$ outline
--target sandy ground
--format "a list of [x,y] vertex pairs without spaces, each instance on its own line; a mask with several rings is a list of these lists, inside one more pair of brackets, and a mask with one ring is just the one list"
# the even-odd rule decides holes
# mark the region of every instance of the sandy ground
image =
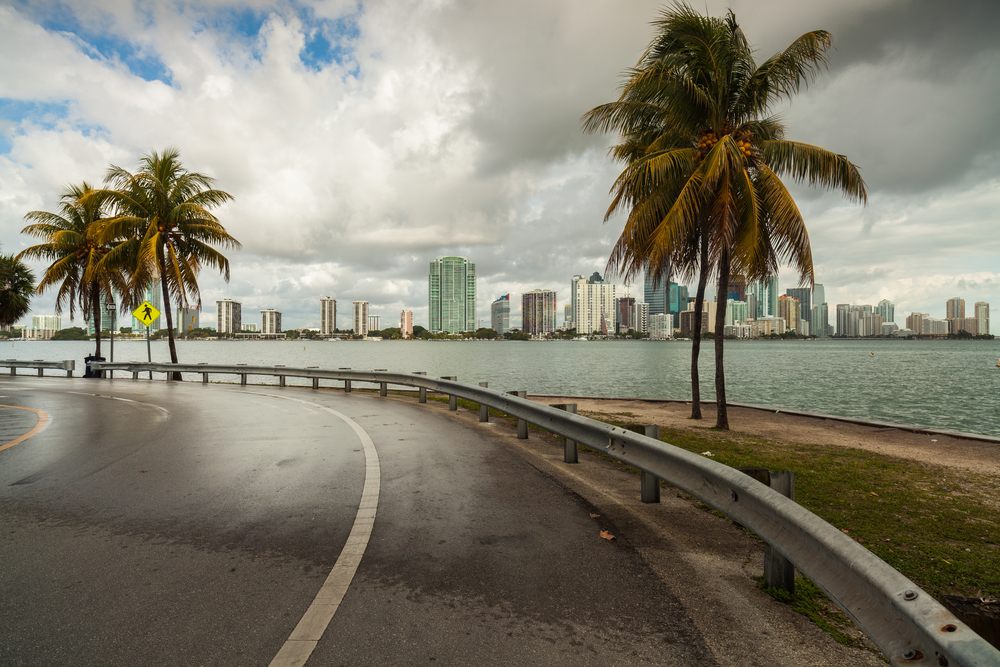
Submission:
[[[844,446],[987,474],[1000,475],[1000,444],[934,434],[920,434],[889,427],[866,426],[827,419],[754,409],[729,407],[728,413],[732,434],[796,443]],[[715,405],[702,404],[703,420],[690,420],[690,403],[649,401],[629,399],[591,399],[575,397],[528,396],[533,400],[546,404],[561,403],[576,403],[579,414],[604,415],[624,415],[631,421],[647,424],[657,424],[664,428],[695,431],[712,429],[716,421]]]

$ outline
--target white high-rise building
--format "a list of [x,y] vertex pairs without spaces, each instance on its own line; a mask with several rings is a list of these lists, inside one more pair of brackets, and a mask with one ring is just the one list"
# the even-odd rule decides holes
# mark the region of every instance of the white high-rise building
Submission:
[[380,320],[380,315],[368,315],[368,332],[377,331],[381,331]]
[[666,340],[671,338],[673,333],[672,315],[665,313],[660,313],[649,316],[649,329],[650,339],[655,340]]
[[261,311],[262,324],[261,327],[261,333],[266,334],[277,334],[282,332],[281,323],[281,312],[274,309],[266,309]]
[[242,303],[229,299],[225,299],[217,301],[217,325],[216,329],[219,334],[235,334],[242,331],[241,307]]
[[616,330],[615,296],[616,286],[603,281],[596,271],[589,280],[578,280],[579,276],[575,277],[571,283],[575,286],[574,303],[574,322],[577,333],[581,335],[587,335],[597,332],[603,334],[614,334]]
[[368,331],[368,315],[369,301],[360,300],[358,301],[353,301],[353,332],[367,337]]
[[875,312],[882,317],[884,322],[889,323],[894,322],[894,304],[887,299],[882,299],[875,308]]
[[986,335],[990,334],[989,319],[989,302],[976,302],[974,306],[974,314],[977,321],[977,330],[979,335]]
[[639,333],[649,333],[649,304],[642,302],[637,302],[635,305],[635,312],[634,316],[635,328]]
[[335,333],[337,323],[336,320],[336,299],[328,296],[320,299],[321,314],[320,315],[320,336],[329,336]]

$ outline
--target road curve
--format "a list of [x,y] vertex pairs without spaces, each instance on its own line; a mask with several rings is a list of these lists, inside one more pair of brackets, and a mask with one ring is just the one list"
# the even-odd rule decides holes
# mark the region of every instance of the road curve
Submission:
[[[616,531],[594,508],[488,437],[423,407],[359,393],[121,380],[16,378],[0,379],[3,404],[45,411],[51,418],[47,428],[0,453],[0,600],[0,665],[266,665],[279,656],[313,605],[341,557],[359,543],[352,531],[366,509],[375,510],[363,553],[326,629],[310,648],[309,665],[423,664],[542,665],[713,665],[716,660],[683,608],[638,554],[624,542],[600,539],[599,530]],[[368,435],[379,465],[375,478],[362,434]],[[378,479],[377,508],[369,507],[373,480]]]

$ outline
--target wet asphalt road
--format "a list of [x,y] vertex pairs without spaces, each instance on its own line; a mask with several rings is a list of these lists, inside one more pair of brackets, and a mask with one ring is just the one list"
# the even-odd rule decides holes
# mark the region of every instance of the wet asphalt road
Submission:
[[[324,406],[350,417],[372,438],[380,460],[381,490],[370,540],[347,594],[308,661],[308,665],[713,665],[711,652],[675,598],[635,552],[621,542],[600,539],[600,513],[487,436],[441,417],[439,407],[380,400],[372,394],[140,381],[0,378],[0,404],[44,410],[52,420],[42,432],[0,453],[0,665],[268,665],[288,638],[340,555],[357,514],[367,463],[359,436]],[[0,406],[0,447],[35,426],[35,413]]]

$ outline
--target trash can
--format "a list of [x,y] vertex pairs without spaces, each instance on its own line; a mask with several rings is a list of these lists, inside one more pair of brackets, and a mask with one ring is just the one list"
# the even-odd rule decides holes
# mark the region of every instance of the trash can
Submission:
[[101,362],[105,361],[105,358],[99,356],[89,355],[84,358],[86,369],[84,375],[85,378],[99,378],[103,377],[103,371],[96,371],[91,369],[91,362],[96,361]]

